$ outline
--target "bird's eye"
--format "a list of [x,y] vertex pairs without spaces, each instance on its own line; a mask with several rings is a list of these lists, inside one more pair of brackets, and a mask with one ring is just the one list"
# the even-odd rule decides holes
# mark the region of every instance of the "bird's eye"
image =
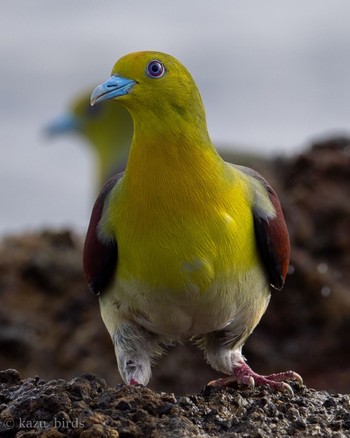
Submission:
[[147,66],[147,75],[153,78],[159,78],[164,75],[165,71],[165,67],[164,66],[160,61],[156,60],[153,60],[149,62]]

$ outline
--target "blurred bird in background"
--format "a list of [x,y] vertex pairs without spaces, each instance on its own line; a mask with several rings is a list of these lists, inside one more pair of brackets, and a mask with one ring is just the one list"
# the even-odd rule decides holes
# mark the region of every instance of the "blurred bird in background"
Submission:
[[217,386],[226,386],[235,381],[251,385],[266,385],[274,389],[293,393],[292,388],[283,380],[292,379],[302,384],[301,376],[291,371],[265,376],[258,375],[247,365],[242,353],[242,347],[264,313],[269,302],[271,290],[283,288],[289,261],[289,238],[281,207],[275,191],[258,173],[248,168],[227,163],[217,153],[208,135],[204,108],[197,86],[186,68],[172,56],[158,52],[138,52],[123,57],[114,66],[111,78],[94,90],[91,97],[92,105],[115,98],[131,112],[134,124],[134,137],[125,172],[115,176],[104,186],[93,209],[84,247],[84,270],[90,288],[99,298],[102,317],[114,344],[120,374],[127,384],[147,384],[151,375],[151,364],[162,352],[162,347],[184,338],[192,338],[204,352],[206,359],[213,368],[230,376],[210,383]]
[[92,107],[90,104],[91,89],[89,91],[82,93],[73,100],[67,113],[52,121],[45,129],[45,133],[50,137],[54,137],[67,134],[78,134],[91,146],[96,158],[97,188],[98,193],[106,181],[114,174],[123,171],[126,165],[133,133],[133,126],[131,117],[127,110],[121,105],[117,105],[107,101],[100,105]]

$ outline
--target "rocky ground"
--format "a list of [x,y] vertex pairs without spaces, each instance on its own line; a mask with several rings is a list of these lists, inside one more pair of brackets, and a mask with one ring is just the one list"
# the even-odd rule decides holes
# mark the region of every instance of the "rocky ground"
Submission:
[[67,436],[74,437],[193,437],[219,436],[240,437],[305,437],[316,436],[341,438],[350,435],[350,395],[330,395],[326,392],[294,387],[295,396],[272,393],[265,389],[230,388],[224,390],[207,387],[196,395],[176,396],[172,393],[156,393],[149,389],[141,386],[129,387],[125,385],[118,385],[114,388],[109,387],[104,380],[93,375],[87,374],[69,381],[57,380],[46,382],[38,377],[21,380],[19,374],[14,370],[0,372],[1,405],[0,422],[0,434],[4,437],[16,436],[26,438],[39,436],[55,438]]
[[[106,380],[110,387],[120,383],[111,342],[100,318],[96,298],[88,292],[82,272],[81,260],[82,238],[69,230],[48,230],[4,238],[0,244],[0,369],[16,368],[26,380],[20,381],[16,373],[2,373],[0,397],[0,418],[14,418],[14,430],[22,437],[29,429],[18,427],[18,418],[37,418],[47,421],[50,428],[54,418],[83,418],[84,428],[70,428],[71,437],[97,429],[95,436],[116,436],[111,428],[118,423],[120,436],[141,436],[146,433],[155,436],[182,436],[185,429],[189,431],[189,436],[213,435],[230,432],[231,436],[284,436],[293,434],[297,436],[349,434],[349,398],[345,396],[330,396],[326,393],[303,389],[290,401],[283,395],[269,394],[262,390],[234,389],[227,392],[207,389],[198,393],[207,381],[218,376],[203,361],[202,354],[189,344],[172,348],[155,368],[150,388],[175,394],[156,394],[145,388],[108,387],[101,379],[89,376],[75,378],[86,373],[93,373]],[[348,348],[350,341],[350,139],[340,138],[315,144],[298,157],[268,161],[258,161],[254,164],[273,184],[280,195],[290,233],[292,248],[291,266],[284,291],[274,293],[269,307],[260,324],[246,344],[245,353],[250,365],[258,371],[266,373],[292,368],[302,375],[308,387],[346,394],[350,392],[350,366]],[[71,381],[44,382],[51,379],[63,379]],[[277,435],[276,423],[282,428]],[[98,435],[99,431],[104,430],[107,435]],[[165,433],[157,435],[157,428]],[[36,410],[41,414],[33,417]]]

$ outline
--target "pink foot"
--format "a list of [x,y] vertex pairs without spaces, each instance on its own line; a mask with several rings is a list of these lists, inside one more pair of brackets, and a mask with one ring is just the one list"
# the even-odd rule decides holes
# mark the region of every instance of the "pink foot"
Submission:
[[288,371],[264,376],[255,373],[245,362],[241,362],[232,369],[232,376],[225,378],[212,381],[208,383],[208,386],[213,386],[220,387],[229,386],[234,382],[246,384],[253,388],[255,385],[260,386],[267,386],[274,390],[287,392],[294,397],[294,393],[290,385],[284,382],[283,380],[295,380],[301,387],[303,381],[300,375],[292,371]]

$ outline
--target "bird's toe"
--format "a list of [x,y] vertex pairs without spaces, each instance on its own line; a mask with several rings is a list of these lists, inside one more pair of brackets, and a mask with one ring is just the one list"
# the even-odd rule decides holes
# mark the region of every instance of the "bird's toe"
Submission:
[[300,375],[292,371],[288,371],[265,376],[255,373],[246,363],[242,362],[233,368],[231,377],[210,381],[207,386],[224,387],[232,386],[233,382],[240,383],[247,385],[253,390],[256,386],[261,386],[268,387],[275,391],[286,392],[292,397],[294,396],[294,392],[292,388],[285,380],[295,380],[299,386],[302,386],[303,380]]

